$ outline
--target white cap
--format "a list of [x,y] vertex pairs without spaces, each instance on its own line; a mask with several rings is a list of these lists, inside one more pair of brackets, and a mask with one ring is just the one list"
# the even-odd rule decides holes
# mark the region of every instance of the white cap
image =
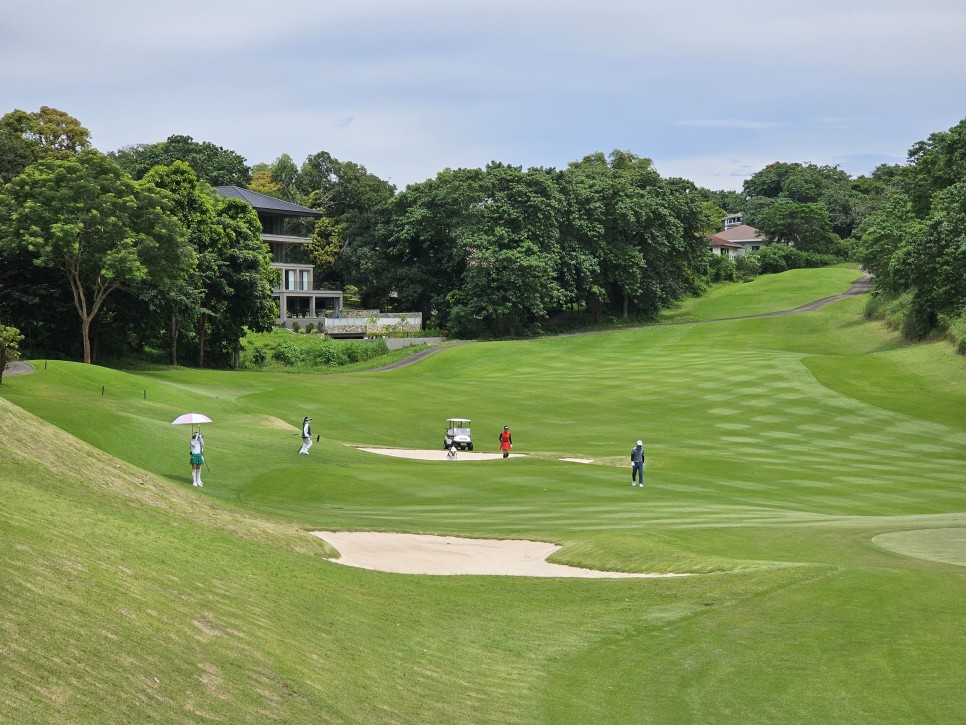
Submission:
[[638,440],[636,444],[637,446],[641,446],[643,445],[643,441],[642,440]]

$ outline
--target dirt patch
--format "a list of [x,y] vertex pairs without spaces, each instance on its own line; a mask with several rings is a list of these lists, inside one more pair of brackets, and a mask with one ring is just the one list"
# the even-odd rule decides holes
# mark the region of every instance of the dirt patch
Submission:
[[392,573],[434,575],[481,575],[582,578],[663,578],[689,575],[668,573],[632,573],[599,571],[549,563],[545,559],[562,547],[549,543],[523,540],[472,539],[458,537],[368,532],[310,532],[339,550],[341,557],[335,562],[348,566]]

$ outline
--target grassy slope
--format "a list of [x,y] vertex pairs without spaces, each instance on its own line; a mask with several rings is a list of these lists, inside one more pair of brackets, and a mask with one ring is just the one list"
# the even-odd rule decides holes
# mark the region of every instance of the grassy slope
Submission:
[[[9,399],[124,461],[120,463],[0,400],[0,544],[5,552],[0,579],[0,717],[42,722],[66,712],[76,721],[131,719],[253,721],[271,717],[293,721],[580,722],[837,720],[955,722],[966,703],[957,679],[964,664],[964,569],[895,554],[870,543],[881,532],[965,526],[966,419],[960,406],[966,362],[932,346],[906,347],[878,325],[860,323],[861,299],[803,315],[522,342],[461,346],[392,373],[310,376],[186,371],[133,375],[63,363],[2,384]],[[325,547],[295,530],[316,526],[534,537],[566,544],[557,561],[611,569],[713,572],[692,578],[654,581],[600,581],[406,577],[345,569],[320,559]],[[343,443],[436,447],[447,415],[472,416],[479,446],[494,449],[503,422],[513,425],[517,450],[533,453],[529,459],[467,465],[387,459],[357,452]],[[212,469],[202,494],[187,486],[186,433],[168,422],[190,408],[217,420],[206,431]],[[638,435],[648,441],[650,490],[630,488],[623,459]],[[297,457],[292,425],[308,413],[324,437],[308,458]],[[557,455],[592,456],[599,464],[583,466],[550,460]],[[36,440],[50,441],[51,456],[27,454]]]

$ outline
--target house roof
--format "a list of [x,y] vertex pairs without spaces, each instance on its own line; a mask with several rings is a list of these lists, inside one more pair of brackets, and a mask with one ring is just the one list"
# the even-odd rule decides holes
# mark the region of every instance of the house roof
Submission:
[[709,238],[710,246],[717,247],[742,248],[743,245],[739,243],[720,238],[719,236],[710,236]]
[[740,224],[716,234],[715,238],[721,239],[726,241],[735,242],[764,241],[764,238],[757,229],[745,224]]
[[320,217],[325,216],[322,212],[312,209],[237,186],[215,186],[215,191],[223,197],[240,199],[249,203],[256,211],[296,217]]

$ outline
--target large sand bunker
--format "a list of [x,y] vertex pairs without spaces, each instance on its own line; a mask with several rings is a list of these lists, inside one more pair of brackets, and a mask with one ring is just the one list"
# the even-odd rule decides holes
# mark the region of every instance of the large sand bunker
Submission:
[[550,563],[545,559],[561,547],[550,543],[520,540],[473,539],[459,537],[367,532],[317,532],[311,532],[339,550],[342,557],[334,561],[344,565],[393,573],[435,575],[481,575],[596,578],[657,578],[683,576],[688,574],[653,574],[598,571]]

